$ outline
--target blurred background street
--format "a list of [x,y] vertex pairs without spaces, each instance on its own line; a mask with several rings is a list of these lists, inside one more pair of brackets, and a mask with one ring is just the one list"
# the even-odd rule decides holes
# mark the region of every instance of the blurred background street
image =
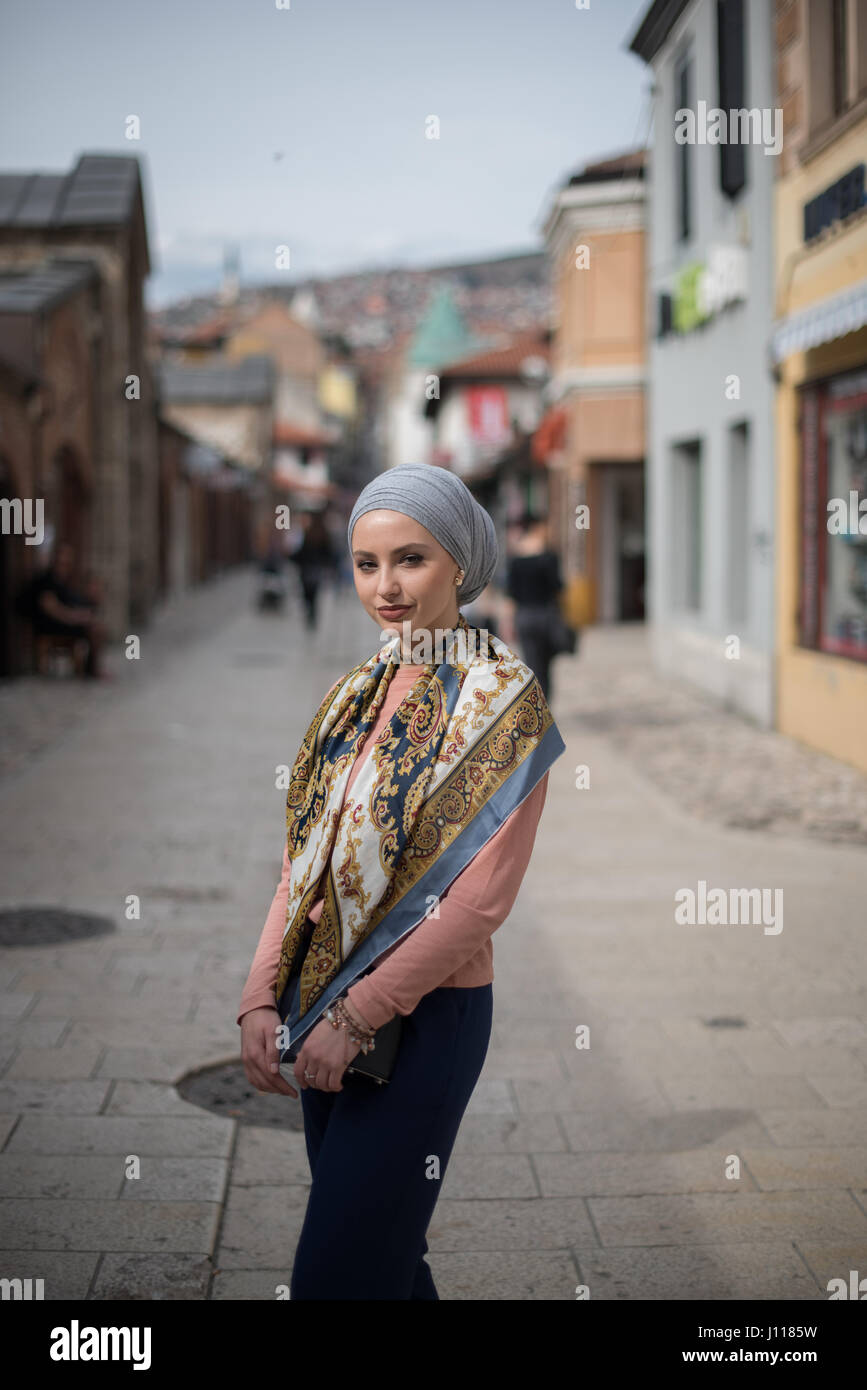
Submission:
[[[648,675],[642,628],[592,632],[581,656],[556,659],[553,710],[569,749],[553,770],[538,846],[512,915],[495,935],[495,1030],[486,1065],[461,1129],[430,1232],[431,1264],[444,1298],[570,1299],[581,1282],[598,1298],[818,1298],[836,1270],[862,1267],[867,1257],[867,1033],[860,959],[867,866],[853,823],[864,833],[864,780],[774,734],[719,713],[706,696],[673,706],[673,687]],[[309,1183],[301,1129],[274,1118],[299,1106],[283,1097],[261,1097],[254,1124],[182,1100],[175,1086],[192,1072],[238,1058],[237,1002],[279,872],[286,796],[272,788],[274,767],[293,756],[309,713],[333,679],[367,652],[374,629],[344,598],[325,592],[320,632],[307,633],[299,600],[284,617],[254,610],[255,571],[237,570],[180,604],[155,630],[145,681],[115,683],[0,780],[5,840],[4,902],[46,904],[109,915],[117,930],[82,942],[7,950],[3,967],[0,1192],[5,1267],[46,1280],[54,1298],[269,1298],[288,1277]],[[710,883],[774,882],[785,889],[785,927],[776,937],[755,926],[676,926],[673,893],[694,878],[697,863]],[[641,755],[665,733],[665,709],[724,766],[739,767],[744,792],[683,804],[677,758],[658,767]],[[723,827],[744,805],[766,807],[770,823],[749,830]],[[129,892],[141,895],[143,919],[125,922],[116,906]],[[127,1152],[142,1155],[143,1177],[129,1183],[119,1165]],[[22,739],[33,705],[22,683],[16,717]],[[724,1157],[735,1152],[744,1165],[738,1181],[725,1177]],[[785,834],[773,821],[782,786],[787,790]],[[591,789],[576,791],[573,768],[590,765]],[[575,1049],[576,1027],[590,1027],[590,1050]],[[763,766],[772,785],[754,786]]]
[[345,528],[358,494],[379,473],[410,461],[455,472],[492,516],[500,550],[496,574],[463,614],[511,645],[538,677],[569,751],[554,765],[534,855],[513,912],[494,937],[495,1033],[429,1228],[430,1261],[444,1299],[827,1300],[829,1280],[867,1269],[867,15],[854,0],[612,0],[604,5],[440,2],[434,15],[407,0],[250,8],[234,0],[133,9],[127,0],[5,6],[0,76],[0,1279],[4,1297],[27,1297],[15,1280],[44,1279],[46,1299],[272,1299],[289,1278],[309,1182],[298,1104],[253,1090],[240,1066],[239,997],[280,874],[286,794],[275,786],[330,684],[376,650],[379,635],[356,596]]

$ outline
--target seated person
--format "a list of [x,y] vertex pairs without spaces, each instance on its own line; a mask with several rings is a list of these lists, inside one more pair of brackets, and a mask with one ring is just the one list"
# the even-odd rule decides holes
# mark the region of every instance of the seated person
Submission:
[[29,588],[30,618],[36,633],[62,634],[87,640],[88,648],[84,674],[89,677],[100,677],[99,661],[100,647],[106,636],[106,628],[94,615],[98,605],[97,588],[98,581],[91,579],[88,594],[80,594],[70,584],[74,568],[74,550],[70,542],[59,542],[52,560],[46,568],[36,575]]

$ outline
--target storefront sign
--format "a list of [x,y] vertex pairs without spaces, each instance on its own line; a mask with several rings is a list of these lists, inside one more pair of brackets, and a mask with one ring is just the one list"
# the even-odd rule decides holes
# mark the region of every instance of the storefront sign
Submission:
[[684,267],[677,279],[672,299],[672,316],[674,329],[679,332],[689,332],[729,304],[746,299],[748,288],[748,264],[745,250],[737,246],[713,245],[709,247],[707,264],[696,262]]
[[805,205],[803,209],[804,225],[804,241],[808,242],[816,238],[829,226],[846,218],[864,206],[865,200],[865,164],[861,162]]

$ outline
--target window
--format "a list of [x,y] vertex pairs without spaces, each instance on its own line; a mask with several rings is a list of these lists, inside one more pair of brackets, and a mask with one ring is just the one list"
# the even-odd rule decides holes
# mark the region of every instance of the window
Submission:
[[[688,143],[675,145],[676,155],[675,183],[676,187],[676,218],[677,238],[681,241],[688,241],[691,234],[691,219],[690,215],[691,187],[690,176],[691,170],[692,148]],[[683,56],[675,70],[675,94],[676,110],[691,109],[691,75],[692,63],[689,56]]]
[[673,453],[671,551],[673,567],[673,606],[684,611],[697,613],[701,611],[703,592],[703,547],[702,540],[703,512],[701,446],[697,440],[676,445]]
[[867,93],[867,0],[806,0],[806,42],[809,102],[808,123],[811,137],[819,137]]
[[800,504],[802,548],[800,611],[800,642],[806,647],[867,661],[867,435],[867,372],[860,370],[803,389],[801,422],[802,464]]
[[[745,92],[745,41],[743,0],[717,0],[717,39],[718,107],[727,113],[733,110],[741,110],[747,107]],[[719,147],[720,161],[720,186],[729,197],[733,197],[744,187],[746,180],[746,143],[739,141],[721,143]]]
[[832,0],[832,15],[831,19],[832,39],[832,99],[834,116],[842,113],[847,103],[847,74],[846,70],[847,56],[847,20],[846,13],[848,0]]
[[728,615],[730,623],[743,625],[747,622],[749,613],[749,545],[751,521],[750,511],[749,426],[746,421],[732,427],[729,431],[728,550]]

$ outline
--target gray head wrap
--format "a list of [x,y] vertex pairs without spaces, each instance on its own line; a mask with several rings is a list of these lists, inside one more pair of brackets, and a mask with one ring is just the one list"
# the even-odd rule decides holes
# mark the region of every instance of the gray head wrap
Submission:
[[488,512],[478,503],[464,483],[452,471],[433,465],[410,463],[391,468],[374,478],[361,492],[351,513],[347,534],[350,550],[353,529],[360,516],[371,510],[384,509],[400,512],[420,522],[454,558],[464,572],[463,583],[456,589],[459,604],[469,603],[481,593],[492,578],[498,562],[498,546],[494,524]]

